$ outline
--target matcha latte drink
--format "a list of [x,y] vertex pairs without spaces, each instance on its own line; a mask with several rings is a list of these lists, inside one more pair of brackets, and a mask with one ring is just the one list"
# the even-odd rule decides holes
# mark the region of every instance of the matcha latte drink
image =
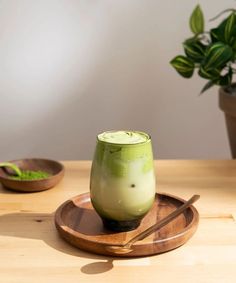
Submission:
[[150,136],[142,132],[130,131],[109,131],[98,135],[96,148],[92,166],[90,182],[90,192],[92,205],[102,219],[105,227],[112,230],[119,231],[127,231],[137,228],[145,214],[151,209],[155,196],[155,177],[153,165],[153,158],[151,141]]

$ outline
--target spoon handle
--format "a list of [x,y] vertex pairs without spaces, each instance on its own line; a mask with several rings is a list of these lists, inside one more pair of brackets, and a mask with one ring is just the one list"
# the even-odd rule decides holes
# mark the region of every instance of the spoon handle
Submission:
[[199,195],[194,195],[187,201],[177,209],[161,220],[148,228],[127,242],[125,246],[128,247],[132,247],[130,246],[136,242],[136,241],[141,240],[145,238],[151,234],[155,231],[162,228],[164,226],[170,222],[175,218],[178,216],[187,208],[192,204],[197,201],[200,197]]
[[[8,167],[14,171],[14,172],[17,176],[21,176],[22,173],[18,166],[12,163],[6,162],[1,162],[0,165],[0,167],[4,167],[2,168]],[[9,174],[8,171],[7,173]]]

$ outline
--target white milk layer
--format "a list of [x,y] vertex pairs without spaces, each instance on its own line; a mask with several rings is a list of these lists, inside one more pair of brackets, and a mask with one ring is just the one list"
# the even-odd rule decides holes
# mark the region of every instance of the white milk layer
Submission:
[[127,175],[123,177],[116,177],[110,174],[106,171],[101,170],[98,169],[97,173],[93,177],[93,183],[91,187],[91,197],[95,206],[98,204],[99,211],[108,216],[117,220],[127,220],[127,215],[129,215],[131,220],[133,217],[145,214],[150,208],[153,202],[155,194],[155,176],[153,170],[143,173],[142,168],[143,168],[141,160],[137,160],[135,161],[129,162],[129,167]]

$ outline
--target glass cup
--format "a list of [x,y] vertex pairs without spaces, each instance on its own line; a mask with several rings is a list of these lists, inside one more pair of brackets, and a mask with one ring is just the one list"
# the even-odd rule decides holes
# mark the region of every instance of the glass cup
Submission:
[[127,231],[135,229],[139,226],[142,219],[152,207],[155,197],[155,177],[153,163],[153,156],[150,136],[146,133],[134,131],[111,131],[98,134],[96,148],[93,160],[90,179],[90,193],[92,205],[102,220],[105,227],[114,231]]

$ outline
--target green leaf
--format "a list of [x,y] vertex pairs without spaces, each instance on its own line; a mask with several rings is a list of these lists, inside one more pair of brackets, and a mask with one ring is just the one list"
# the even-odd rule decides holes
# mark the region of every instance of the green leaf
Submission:
[[220,42],[217,42],[210,46],[210,47],[207,51],[203,66],[206,71],[209,71],[213,69],[217,69],[221,68],[221,69],[225,66],[227,62],[233,58],[233,51],[231,47]]
[[221,70],[215,69],[211,69],[213,70],[208,71],[203,67],[205,66],[201,66],[198,72],[199,76],[201,76],[203,78],[213,80],[217,80],[220,76],[220,74]]
[[232,44],[233,41],[234,43],[234,37],[236,34],[236,20],[235,13],[231,13],[231,15],[227,18],[224,30],[224,38],[226,43],[231,44]]
[[202,89],[200,94],[201,94],[216,84],[212,81],[208,81]]
[[232,49],[233,49],[235,56],[234,54],[234,59],[236,59],[236,36],[235,39],[232,45]]
[[214,28],[210,30],[210,35],[212,43],[213,43],[220,42],[218,41],[224,42],[224,33],[223,29],[218,27],[219,28]]
[[185,53],[192,61],[196,63],[200,63],[203,59],[205,54],[206,46],[201,43],[200,41],[196,40],[195,40],[189,39],[191,40],[186,40],[183,44]]
[[189,23],[191,31],[195,34],[203,33],[204,31],[204,18],[203,13],[200,6],[201,5],[197,5],[193,11],[190,18]]
[[236,15],[235,13],[236,12],[232,13],[217,26],[219,27],[211,29],[210,32],[211,39],[213,43],[219,41],[220,41],[227,44],[231,46],[234,44],[236,37]]
[[170,64],[173,66],[180,75],[186,78],[188,78],[192,77],[194,69],[194,64],[191,59],[188,58],[182,55],[179,55],[177,56],[171,60]]

